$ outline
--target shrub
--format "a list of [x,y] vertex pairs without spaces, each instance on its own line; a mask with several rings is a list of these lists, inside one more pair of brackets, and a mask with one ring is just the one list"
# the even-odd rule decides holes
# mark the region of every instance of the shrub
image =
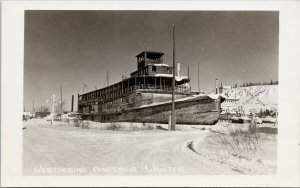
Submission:
[[81,120],[76,121],[74,120],[73,126],[82,128],[83,129],[89,129],[91,125],[91,122],[89,121],[79,121]]
[[220,132],[214,131],[210,129],[209,128],[210,132],[207,138],[208,142],[212,144],[219,144],[223,146],[228,146],[232,148],[232,149],[241,150],[245,150],[253,152],[255,152],[259,149],[262,142],[268,140],[269,138],[267,134],[263,133],[257,133],[256,125],[250,124],[249,128],[245,128],[240,126],[229,126],[226,133],[224,132]]
[[145,130],[154,130],[155,128],[156,127],[152,126],[152,124],[147,123],[143,123],[143,125],[145,128]]
[[80,120],[78,119],[74,119],[73,124],[74,127],[80,127]]

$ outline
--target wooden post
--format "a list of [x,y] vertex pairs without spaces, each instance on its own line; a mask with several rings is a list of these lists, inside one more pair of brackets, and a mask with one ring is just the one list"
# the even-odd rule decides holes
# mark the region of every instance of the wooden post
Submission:
[[129,81],[129,77],[128,79],[128,93],[129,91],[130,85]]
[[155,78],[155,90],[156,88],[156,76]]
[[114,99],[114,85],[112,85],[112,99]]
[[175,24],[173,24],[173,69],[172,86],[172,104],[171,117],[172,115],[171,122],[171,130],[175,131],[175,123],[176,125],[175,119],[176,121],[175,116],[175,74],[176,70],[175,59]]

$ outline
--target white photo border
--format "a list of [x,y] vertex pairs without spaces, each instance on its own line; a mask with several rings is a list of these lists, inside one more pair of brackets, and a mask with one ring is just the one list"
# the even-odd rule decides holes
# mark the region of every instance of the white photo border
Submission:
[[[300,130],[299,126],[300,104],[299,96],[300,90],[299,77],[300,63],[299,59],[300,39],[300,1],[294,1],[180,1],[60,1],[3,1],[1,7],[1,121],[1,186],[77,186],[192,186],[300,186],[300,147],[299,136]],[[24,28],[24,10],[197,10],[260,11],[279,11],[279,92],[278,96],[279,116],[278,123],[279,127],[278,140],[277,171],[277,175],[264,176],[250,175],[244,175],[234,176],[230,175],[204,176],[22,176],[22,118],[23,104]]]

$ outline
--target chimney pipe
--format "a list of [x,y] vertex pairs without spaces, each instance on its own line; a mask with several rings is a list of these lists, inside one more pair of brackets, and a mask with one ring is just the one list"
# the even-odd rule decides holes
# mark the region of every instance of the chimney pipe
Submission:
[[73,112],[73,108],[74,100],[74,95],[72,95],[71,108],[71,112]]
[[180,64],[181,63],[177,62],[177,76],[180,76]]
[[216,79],[215,82],[215,94],[218,94],[218,79]]

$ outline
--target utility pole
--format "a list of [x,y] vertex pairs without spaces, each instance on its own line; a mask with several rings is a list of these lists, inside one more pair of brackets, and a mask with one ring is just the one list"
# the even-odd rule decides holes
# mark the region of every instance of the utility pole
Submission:
[[171,130],[175,130],[176,123],[175,120],[176,122],[175,115],[175,74],[176,70],[175,61],[175,24],[173,24],[173,70],[172,87],[172,102],[171,119]]
[[60,95],[61,93],[60,98],[61,96],[60,101],[60,113],[63,113],[62,105],[63,107],[62,98],[62,85],[60,85]]

